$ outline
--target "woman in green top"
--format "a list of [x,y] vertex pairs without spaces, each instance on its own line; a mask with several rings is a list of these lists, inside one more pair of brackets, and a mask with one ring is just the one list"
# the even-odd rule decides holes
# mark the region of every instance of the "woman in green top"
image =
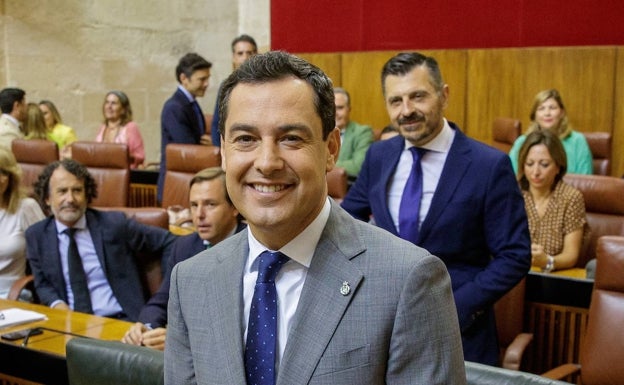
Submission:
[[518,169],[518,159],[519,151],[526,139],[526,135],[538,130],[547,129],[557,134],[563,145],[567,158],[567,172],[573,174],[593,174],[592,154],[584,135],[578,132],[573,130],[568,121],[567,113],[560,95],[556,89],[548,89],[540,92],[536,95],[530,116],[531,122],[525,135],[522,135],[516,140],[509,153],[514,171],[517,175]]
[[75,132],[72,128],[63,124],[59,113],[54,104],[48,100],[43,100],[39,102],[39,107],[43,115],[46,126],[48,130],[47,135],[48,139],[52,140],[57,143],[61,159],[62,158],[71,158],[71,148],[70,144],[77,140]]

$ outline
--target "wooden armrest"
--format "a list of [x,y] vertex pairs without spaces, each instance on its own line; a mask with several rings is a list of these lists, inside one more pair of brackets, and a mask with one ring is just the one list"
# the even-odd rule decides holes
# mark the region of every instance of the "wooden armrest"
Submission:
[[13,283],[10,289],[8,294],[7,299],[16,301],[19,300],[21,292],[30,286],[34,290],[34,275],[26,275]]
[[516,370],[520,370],[523,355],[526,348],[533,338],[533,334],[529,333],[520,333],[508,347],[503,358],[502,367],[507,369]]
[[548,378],[556,380],[560,380],[565,378],[570,375],[574,374],[580,371],[581,366],[578,364],[567,363],[569,364],[564,364],[548,371],[542,374],[542,376]]

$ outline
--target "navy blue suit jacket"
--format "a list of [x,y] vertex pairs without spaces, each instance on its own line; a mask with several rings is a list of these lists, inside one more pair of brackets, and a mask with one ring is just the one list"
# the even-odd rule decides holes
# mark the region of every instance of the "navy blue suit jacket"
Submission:
[[162,195],[164,180],[164,176],[166,169],[166,147],[168,143],[199,144],[201,137],[204,133],[203,127],[197,116],[192,104],[183,92],[178,88],[174,94],[164,104],[161,115],[161,158],[157,192],[158,203],[162,201]]
[[[124,213],[111,211],[109,212],[86,209],[86,221],[101,265],[115,297],[130,320],[136,320],[147,296],[147,291],[142,285],[135,257],[135,253],[169,253],[176,237],[166,230],[156,227],[145,225],[126,217]],[[53,215],[29,227],[26,232],[27,256],[35,281],[35,287],[42,304],[49,305],[58,299],[68,302],[64,276],[62,271],[56,223]]]
[[[203,242],[203,241],[196,232],[177,239],[164,268],[164,274],[163,281],[157,292],[150,298],[141,311],[138,318],[139,322],[147,324],[154,328],[159,327],[165,327],[167,324],[167,306],[169,298],[170,280],[171,273],[175,265],[180,262],[190,258],[207,249]],[[242,223],[238,223],[236,230],[236,234],[247,226]]]
[[[463,341],[465,360],[496,365],[499,353],[492,305],[526,275],[530,267],[530,239],[524,204],[508,155],[465,136],[452,122],[455,135],[429,210],[422,224],[417,245],[423,247],[444,261],[451,277]],[[399,236],[389,211],[387,190],[405,144],[404,137],[398,136],[389,140],[376,142],[370,147],[359,176],[342,203],[343,207],[355,217],[368,222],[372,214],[375,224]]]

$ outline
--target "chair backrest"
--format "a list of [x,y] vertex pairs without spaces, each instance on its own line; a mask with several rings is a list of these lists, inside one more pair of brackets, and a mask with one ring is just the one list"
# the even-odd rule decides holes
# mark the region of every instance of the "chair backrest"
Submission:
[[140,346],[125,344],[118,341],[108,341],[89,338],[78,338],[70,339],[66,346],[67,371],[70,385],[153,385],[164,384],[164,352]]
[[602,235],[619,235],[624,236],[624,179],[607,176],[597,175],[589,175],[567,174],[564,177],[564,181],[576,188],[583,194],[586,212],[586,216],[590,231],[589,237],[577,262],[576,267],[584,267],[589,260],[595,258],[597,241]]
[[347,174],[345,169],[340,167],[334,167],[331,171],[326,174],[327,183],[328,185],[328,195],[338,202],[341,202],[347,194],[348,186],[348,179]]
[[[136,255],[138,268],[140,273],[143,286],[147,289],[150,296],[156,293],[162,282],[163,268],[163,256],[145,253],[140,253]],[[112,211],[121,211],[129,218],[131,218],[143,224],[159,227],[168,230],[169,228],[169,217],[166,209],[159,207],[98,207],[99,210]]]
[[508,154],[516,139],[521,135],[521,122],[519,119],[504,117],[498,117],[494,119],[492,127],[492,133],[493,147],[494,147]]
[[624,288],[624,237],[606,236],[598,239],[596,272],[589,314],[587,330],[581,349],[581,377],[583,385],[619,385],[624,384],[624,339]]
[[[525,277],[519,283],[494,304],[495,312],[497,333],[500,349],[500,357],[501,365],[506,368],[515,370],[519,370],[522,362],[522,354],[527,344],[532,340],[532,335],[527,333],[523,335],[524,327],[524,307],[526,286]],[[521,351],[513,352],[507,352],[511,345],[520,337],[526,340],[526,344],[518,348]]]
[[16,159],[22,170],[22,179],[21,184],[26,190],[29,196],[33,196],[33,185],[46,165],[59,159],[59,153],[57,144],[53,141],[42,139],[15,139],[12,143],[12,151]]
[[166,148],[166,168],[163,195],[161,206],[165,208],[177,205],[188,208],[189,206],[189,187],[190,181],[195,174],[205,168],[221,166],[221,161],[220,148],[216,146],[210,146],[191,144],[169,144]]
[[593,157],[593,174],[600,175],[610,175],[611,171],[612,138],[612,134],[608,132],[582,132],[587,141]]
[[127,145],[118,143],[104,143],[85,141],[77,141],[71,144],[72,154],[72,158],[86,166],[97,183],[98,189],[98,195],[92,203],[93,206],[104,207],[114,207],[127,206],[129,197],[130,169],[130,160]]

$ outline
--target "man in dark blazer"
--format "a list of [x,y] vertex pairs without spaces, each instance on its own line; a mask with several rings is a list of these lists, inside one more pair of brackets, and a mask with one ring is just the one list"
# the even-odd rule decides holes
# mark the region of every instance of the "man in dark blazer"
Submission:
[[53,215],[29,227],[26,232],[27,257],[35,279],[35,288],[42,303],[55,308],[75,309],[75,287],[72,282],[77,275],[70,273],[71,236],[64,230],[72,229],[83,271],[82,277],[86,280],[86,294],[93,314],[127,320],[136,320],[145,301],[147,291],[143,288],[134,255],[139,252],[146,253],[167,254],[172,247],[176,237],[166,230],[142,224],[127,218],[124,213],[102,211],[86,208],[97,194],[96,182],[84,166],[70,158],[48,164],[35,183],[35,190],[40,200],[48,205]]
[[[505,154],[465,136],[456,125],[443,118],[448,98],[448,86],[444,84],[436,60],[417,53],[402,53],[389,60],[382,71],[382,81],[387,110],[394,125],[398,127],[402,136],[374,143],[369,150],[359,176],[341,206],[358,219],[373,222],[395,235],[403,234],[400,228],[400,211],[406,209],[409,217],[418,218],[419,230],[415,239],[407,239],[435,254],[444,261],[450,274],[462,335],[465,360],[496,365],[499,355],[493,309],[493,304],[527,274],[531,260],[528,226],[523,201],[508,158]],[[410,146],[427,150],[421,158],[423,188],[419,211],[416,204],[400,206],[413,162]]]
[[247,226],[241,222],[239,212],[233,205],[226,190],[225,181],[225,172],[219,167],[212,167],[199,171],[190,181],[189,199],[192,221],[196,232],[177,239],[171,254],[166,261],[163,281],[159,289],[148,301],[141,311],[137,321],[123,337],[122,342],[137,345],[142,345],[163,351],[165,342],[167,319],[167,306],[169,298],[170,276],[173,266],[215,245],[230,236],[241,231]]
[[210,72],[212,64],[201,56],[195,53],[189,53],[181,58],[176,68],[176,79],[179,83],[177,90],[164,104],[161,115],[161,158],[157,190],[157,200],[161,203],[166,167],[166,146],[170,143],[196,144],[211,145],[210,135],[206,133],[206,124],[204,116],[196,98],[203,97],[209,84]]
[[223,83],[219,102],[221,106],[222,166],[226,173],[227,189],[232,201],[248,223],[248,228],[174,267],[171,280],[165,359],[165,384],[250,384],[262,376],[265,384],[292,385],[307,384],[465,384],[464,362],[449,277],[442,262],[425,250],[366,223],[353,219],[328,197],[326,173],[334,167],[340,148],[340,132],[335,126],[335,106],[331,81],[319,68],[284,52],[275,51],[251,57]]

